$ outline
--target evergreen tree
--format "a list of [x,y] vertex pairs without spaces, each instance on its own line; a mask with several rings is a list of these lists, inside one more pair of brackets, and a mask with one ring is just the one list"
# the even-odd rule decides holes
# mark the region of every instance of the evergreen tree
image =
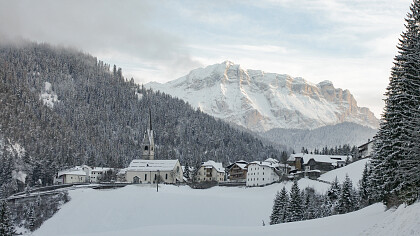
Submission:
[[270,217],[270,225],[275,224],[283,223],[287,222],[287,215],[288,205],[289,199],[287,191],[285,187],[283,187],[281,191],[282,192],[277,192],[274,202],[273,207],[272,213]]
[[319,216],[317,216],[317,209],[319,206],[320,205],[316,206],[317,202],[315,190],[313,188],[309,188],[309,187],[305,189],[303,198],[304,200],[304,217],[302,217],[306,220],[310,219],[319,218]]
[[321,196],[321,199],[322,203],[321,203],[319,208],[318,209],[319,212],[318,213],[319,217],[324,217],[331,216],[332,214],[332,204],[328,196]]
[[290,199],[288,209],[287,222],[291,222],[304,220],[303,219],[303,212],[304,214],[303,208],[303,204],[302,197],[298,184],[297,180],[295,180],[292,186],[290,193]]
[[418,144],[415,140],[419,132],[418,118],[420,110],[420,41],[420,0],[414,0],[407,15],[406,22],[406,30],[402,34],[398,45],[399,53],[394,59],[394,65],[391,72],[390,81],[386,93],[385,106],[379,130],[375,138],[375,150],[376,154],[372,163],[372,167],[371,182],[374,186],[374,191],[378,193],[377,198],[389,206],[397,205],[403,202],[410,204],[417,200],[419,196],[420,181],[418,181],[419,177],[420,158],[414,151]]
[[359,193],[361,204],[362,206],[366,206],[370,204],[370,200],[369,202],[370,197],[369,180],[369,170],[368,163],[366,163],[363,172],[362,177],[359,184]]
[[280,203],[281,205],[280,198],[280,192],[277,191],[274,201],[272,211],[272,213],[270,217],[270,225],[278,224],[278,221],[280,209]]
[[336,214],[336,211],[335,213],[338,204],[338,200],[341,193],[341,189],[337,176],[332,183],[328,191],[327,190],[327,195],[329,202],[331,206],[331,214]]
[[190,174],[189,165],[187,161],[184,168],[185,168],[185,169],[183,173],[184,179],[185,177],[188,181],[190,178]]
[[342,185],[341,192],[340,196],[338,200],[337,211],[339,214],[343,214],[354,211],[357,207],[356,197],[354,194],[355,191],[353,189],[352,182],[347,174],[346,175],[345,179]]
[[5,236],[10,236],[14,235],[15,232],[13,224],[11,218],[11,214],[7,205],[7,202],[4,200],[2,200],[0,204],[0,235]]

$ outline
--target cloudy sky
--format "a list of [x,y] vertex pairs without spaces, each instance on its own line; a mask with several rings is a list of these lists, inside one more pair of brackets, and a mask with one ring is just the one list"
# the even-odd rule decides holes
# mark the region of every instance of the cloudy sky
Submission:
[[263,0],[259,1],[245,0],[206,1],[190,0],[172,1],[168,0],[134,1],[95,1],[91,0],[39,1],[12,1],[0,0],[0,39],[20,37],[36,41],[75,47],[91,54],[106,62],[122,67],[125,77],[133,77],[139,83],[154,81],[164,82],[175,79],[186,74],[192,69],[229,60],[246,68],[255,69],[301,77],[314,83],[329,79],[337,87],[348,89],[353,93],[359,105],[369,107],[379,118],[383,105],[383,94],[387,85],[393,58],[397,52],[396,46],[399,35],[404,29],[404,19],[412,0]]

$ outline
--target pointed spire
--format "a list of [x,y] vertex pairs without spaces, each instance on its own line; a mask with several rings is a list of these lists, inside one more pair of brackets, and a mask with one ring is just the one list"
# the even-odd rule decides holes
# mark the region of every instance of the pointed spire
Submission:
[[152,125],[151,110],[149,106],[149,108],[149,130],[152,130]]

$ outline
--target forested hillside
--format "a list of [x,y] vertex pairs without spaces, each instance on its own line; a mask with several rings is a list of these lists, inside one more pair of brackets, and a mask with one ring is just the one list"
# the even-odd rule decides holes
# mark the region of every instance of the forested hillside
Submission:
[[[148,119],[148,109],[151,108],[153,127],[155,133],[157,148],[156,158],[163,159],[179,158],[183,165],[187,162],[191,165],[210,159],[226,163],[241,159],[248,160],[256,160],[279,155],[278,151],[245,132],[240,132],[223,122],[192,108],[189,104],[168,95],[147,90],[122,76],[122,70],[99,61],[95,57],[70,49],[52,47],[46,44],[26,43],[22,45],[1,45],[0,50],[0,134],[4,144],[1,153],[1,183],[8,183],[12,178],[12,170],[20,170],[28,175],[26,179],[32,184],[40,178],[44,184],[50,184],[56,170],[83,163],[98,166],[125,167],[133,158],[139,158],[141,143]],[[9,146],[19,144],[24,150],[24,154],[18,155]],[[5,171],[6,164],[12,167]]]

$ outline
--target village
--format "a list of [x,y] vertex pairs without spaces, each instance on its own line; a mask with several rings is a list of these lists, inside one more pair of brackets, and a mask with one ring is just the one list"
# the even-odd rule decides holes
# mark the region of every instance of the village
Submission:
[[304,153],[300,153],[292,154],[282,163],[278,160],[271,158],[261,161],[256,161],[248,162],[243,160],[237,161],[226,166],[221,163],[210,160],[204,162],[197,168],[187,166],[182,166],[179,160],[155,160],[155,151],[154,132],[152,128],[151,114],[149,114],[149,123],[143,138],[141,159],[133,159],[127,168],[117,169],[106,167],[93,167],[86,165],[76,166],[72,168],[60,171],[56,175],[54,179],[54,184],[100,183],[110,182],[115,183],[138,184],[183,184],[192,183],[200,188],[218,185],[225,186],[235,186],[260,187],[283,181],[303,178],[307,178],[315,180],[322,174],[344,166],[355,160],[369,158],[373,150],[373,141],[371,140],[364,144],[358,147],[359,156],[353,157],[350,155],[324,155]]

